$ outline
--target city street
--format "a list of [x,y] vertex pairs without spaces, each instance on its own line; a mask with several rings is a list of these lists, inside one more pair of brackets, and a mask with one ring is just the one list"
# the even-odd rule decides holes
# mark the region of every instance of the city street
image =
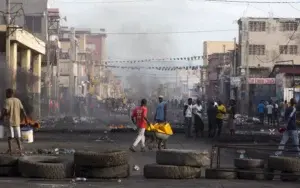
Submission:
[[[191,188],[189,187],[210,188],[226,188],[255,187],[259,188],[262,187],[275,188],[284,186],[287,188],[295,188],[299,184],[282,182],[278,180],[270,181],[257,181],[235,180],[208,180],[204,179],[190,180],[152,180],[144,179],[142,175],[144,165],[155,162],[155,151],[149,151],[145,153],[133,153],[130,161],[131,165],[138,165],[141,169],[138,171],[133,171],[131,177],[127,179],[117,180],[95,180],[89,179],[85,182],[72,182],[72,179],[57,181],[52,181],[37,179],[13,178],[0,178],[0,186],[7,188],[68,188],[103,187],[111,188],[126,187],[143,187],[148,188],[159,187],[163,187],[167,188],[172,187],[176,188],[182,187]],[[86,150],[99,151],[105,148],[114,148],[127,149],[130,145],[135,135],[131,133],[121,133],[109,134],[110,142],[106,141],[99,141],[99,138],[104,135],[94,134],[77,134],[67,133],[63,134],[43,133],[36,133],[35,142],[31,144],[26,144],[25,147],[27,152],[39,149],[49,149],[60,148],[80,150]],[[185,149],[196,149],[210,151],[211,145],[208,141],[191,139],[186,141],[183,134],[178,134],[171,137],[168,144],[168,148]],[[231,166],[233,157],[234,157],[231,153],[223,152],[221,155],[224,166]],[[5,141],[1,141],[0,146],[0,150],[5,151],[7,145]]]

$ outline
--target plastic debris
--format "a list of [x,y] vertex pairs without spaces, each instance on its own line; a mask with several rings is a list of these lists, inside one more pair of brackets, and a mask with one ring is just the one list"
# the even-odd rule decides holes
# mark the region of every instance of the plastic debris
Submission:
[[118,179],[117,182],[120,183],[123,181],[120,179]]
[[134,165],[133,168],[134,171],[139,171],[140,169],[141,168],[137,165]]

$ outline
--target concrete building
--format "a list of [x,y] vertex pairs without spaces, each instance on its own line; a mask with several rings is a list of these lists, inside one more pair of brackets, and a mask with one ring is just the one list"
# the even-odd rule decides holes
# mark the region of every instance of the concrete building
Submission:
[[249,68],[250,76],[257,76],[262,75],[262,69],[266,69],[263,74],[266,78],[273,67],[276,61],[294,60],[295,64],[300,64],[299,43],[299,39],[300,29],[298,29],[298,26],[300,19],[296,18],[255,18],[250,17],[246,18],[242,18],[238,21],[239,27],[239,53],[241,54],[239,66],[243,69]]
[[226,52],[234,49],[234,41],[204,41],[203,44],[203,65],[207,66],[209,61],[209,55],[215,54],[216,53],[224,53]]
[[[1,71],[3,71],[1,80],[2,82],[8,79],[9,81],[9,86],[17,90],[21,97],[31,96],[32,101],[29,104],[33,104],[33,108],[31,114],[34,119],[40,118],[40,104],[41,82],[41,74],[42,58],[46,52],[45,48],[46,44],[41,40],[37,38],[32,34],[22,29],[17,29],[11,34],[10,57],[10,62],[6,64],[5,55],[3,52],[6,52],[5,48],[6,40],[6,33],[7,29],[6,25],[0,25],[0,50],[1,54],[0,57]],[[0,95],[4,95],[4,91],[0,91]],[[6,83],[2,83],[3,86]],[[26,105],[25,108],[29,106]]]
[[[300,31],[298,27],[300,19],[298,18],[263,18],[245,17],[247,18],[242,18],[238,21],[239,29],[239,48],[238,46],[240,56],[238,62],[239,74],[244,80],[241,89],[241,102],[243,100],[245,109],[254,109],[257,104],[260,100],[270,100],[276,97],[276,93],[274,90],[275,86],[269,82],[263,82],[255,84],[252,83],[253,79],[251,78],[259,78],[268,81],[268,77],[276,62],[284,62],[291,65],[293,60],[295,65],[300,64],[299,43],[299,37]],[[266,83],[268,84],[261,84]]]
[[[14,25],[17,25],[23,28],[31,33],[35,36],[44,41],[47,41],[47,35],[48,31],[47,24],[47,8],[48,0],[10,0],[11,6],[11,13],[12,11],[11,17],[14,18]],[[1,0],[0,3],[0,11],[6,12],[5,11],[6,6],[6,2],[5,0]],[[4,15],[0,15],[0,24],[6,24],[5,19],[1,18]]]

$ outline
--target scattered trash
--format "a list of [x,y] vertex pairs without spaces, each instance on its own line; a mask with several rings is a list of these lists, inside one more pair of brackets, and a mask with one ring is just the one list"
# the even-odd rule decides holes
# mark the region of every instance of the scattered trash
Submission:
[[140,169],[141,168],[137,165],[134,165],[133,168],[134,171],[139,171]]
[[122,183],[120,182],[123,180],[119,179],[117,181],[118,183]]
[[82,177],[77,177],[77,178],[72,181],[75,182],[86,182],[88,180],[86,178]]

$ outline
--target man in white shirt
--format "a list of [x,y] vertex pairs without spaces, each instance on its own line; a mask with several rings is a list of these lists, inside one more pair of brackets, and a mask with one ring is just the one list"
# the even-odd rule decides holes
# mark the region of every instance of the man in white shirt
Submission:
[[267,115],[268,125],[272,124],[273,120],[273,110],[274,106],[270,103],[268,103],[267,107],[266,105],[267,111]]
[[191,138],[192,136],[192,119],[193,111],[192,98],[189,98],[188,101],[188,105],[187,103],[184,107],[184,113],[183,113],[185,120],[185,135],[187,138]]
[[195,105],[193,107],[194,122],[196,137],[200,136],[200,133],[203,138],[204,135],[203,133],[204,129],[204,125],[202,119],[202,111],[203,109],[201,104],[201,100],[199,99],[197,99],[197,101]]

